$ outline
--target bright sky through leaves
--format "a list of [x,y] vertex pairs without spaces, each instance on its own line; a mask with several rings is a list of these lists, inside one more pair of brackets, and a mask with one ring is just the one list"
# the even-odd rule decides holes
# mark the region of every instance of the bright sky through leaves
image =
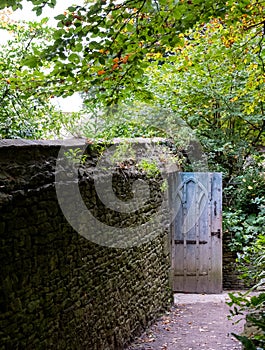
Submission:
[[[27,1],[23,1],[23,10],[18,10],[14,12],[10,16],[11,19],[17,21],[23,20],[28,21],[38,21],[42,18],[47,17],[49,18],[49,22],[48,22],[50,26],[56,26],[57,21],[53,18],[62,13],[70,6],[74,4],[83,5],[84,1],[80,0],[73,2],[73,0],[65,0],[57,3],[56,7],[53,10],[49,7],[45,8],[42,15],[38,17],[32,10],[33,7],[32,4]],[[73,96],[66,98],[55,98],[52,102],[60,109],[65,112],[76,112],[80,110],[82,106],[82,100],[78,94],[74,94]],[[0,45],[5,43],[11,38],[11,34],[4,30],[0,30]]]
[[64,0],[62,1],[58,1],[54,9],[52,9],[48,6],[43,9],[43,12],[41,16],[37,17],[35,13],[31,11],[33,7],[31,3],[27,1],[23,1],[22,6],[23,4],[23,8],[24,9],[15,11],[14,15],[11,17],[17,20],[25,19],[26,20],[37,20],[44,17],[48,17],[50,18],[49,23],[51,25],[56,25],[56,20],[55,22],[54,17],[62,13],[70,6],[74,4],[77,5],[83,5],[85,1],[81,0]]

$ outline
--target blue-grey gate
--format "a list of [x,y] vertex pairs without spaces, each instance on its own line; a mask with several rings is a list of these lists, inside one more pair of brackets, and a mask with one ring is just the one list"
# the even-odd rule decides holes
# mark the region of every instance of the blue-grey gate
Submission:
[[169,183],[170,185],[170,200],[174,218],[172,225],[172,264],[173,290],[179,292],[202,293],[220,293],[222,290],[222,177],[221,173],[175,173],[170,175]]

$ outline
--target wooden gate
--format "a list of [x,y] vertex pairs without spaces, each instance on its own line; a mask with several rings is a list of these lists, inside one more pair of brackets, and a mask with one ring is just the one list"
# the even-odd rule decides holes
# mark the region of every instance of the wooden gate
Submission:
[[175,173],[170,176],[170,198],[171,206],[174,217],[172,224],[172,256],[173,290],[177,292],[204,293],[220,293],[222,290],[222,178],[221,173]]

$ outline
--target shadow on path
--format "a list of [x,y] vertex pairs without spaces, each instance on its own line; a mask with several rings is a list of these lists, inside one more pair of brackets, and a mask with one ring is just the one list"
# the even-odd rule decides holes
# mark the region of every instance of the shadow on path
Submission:
[[229,300],[226,293],[218,295],[186,294],[175,294],[174,299],[175,304],[170,311],[162,317],[131,345],[126,350],[199,350],[203,349],[208,350],[242,350],[241,344],[231,335],[231,332],[236,333],[241,333],[243,329],[244,321],[234,324],[235,319],[229,321],[226,315],[229,315],[229,306],[226,305],[225,301]]

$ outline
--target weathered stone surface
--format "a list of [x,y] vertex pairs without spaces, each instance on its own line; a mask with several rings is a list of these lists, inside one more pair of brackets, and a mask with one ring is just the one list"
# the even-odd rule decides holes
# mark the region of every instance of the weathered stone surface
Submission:
[[[169,250],[166,244],[166,231],[153,224],[153,231],[158,230],[155,238],[140,246],[124,249],[117,249],[100,246],[83,238],[74,231],[64,217],[58,204],[54,183],[54,176],[56,159],[61,143],[57,142],[8,142],[0,141],[0,242],[0,264],[1,268],[0,283],[0,349],[6,350],[23,349],[59,349],[120,350],[172,303],[172,297],[169,285]],[[90,167],[80,172],[80,191],[89,209],[93,210],[96,217],[102,218],[107,224],[125,227],[142,224],[156,211],[161,202],[160,184],[150,181],[151,199],[133,215],[115,212],[107,208],[98,200],[91,175],[91,168],[95,167],[95,153],[88,149]],[[131,171],[117,173],[113,185],[121,199],[130,198],[133,181],[145,175]],[[79,147],[79,141],[71,142],[69,147]],[[71,178],[66,180],[71,187]]]
[[[45,141],[3,140],[0,143],[0,284],[0,349],[60,349],[119,350],[169,306],[172,300],[169,277],[169,246],[166,231],[158,232],[156,238],[138,247],[123,249],[117,249],[100,246],[78,235],[70,226],[64,217],[57,201],[54,182],[56,160],[61,145],[73,148],[82,146],[83,141],[71,140],[66,142],[56,141],[49,142]],[[79,182],[81,194],[88,208],[97,218],[110,225],[120,227],[143,224],[156,214],[161,202],[160,184],[149,180],[150,198],[134,215],[116,212],[105,207],[98,199],[92,174],[101,176],[95,169],[97,156],[95,150],[87,148],[88,163],[79,170]],[[245,287],[235,268],[235,256],[228,248],[229,236],[224,235],[224,289],[240,289]],[[114,191],[121,200],[131,199],[132,194],[132,186],[135,179],[142,179],[143,174],[130,168],[116,173],[114,179]],[[65,171],[65,179],[69,188],[73,185],[71,176]],[[152,225],[154,232],[159,229],[155,222]]]
[[231,238],[229,234],[225,233],[224,232],[223,241],[223,288],[226,290],[242,290],[246,289],[250,287],[241,277],[240,279],[240,274],[238,271],[236,261],[237,256],[236,252],[232,252],[229,247],[229,245]]

